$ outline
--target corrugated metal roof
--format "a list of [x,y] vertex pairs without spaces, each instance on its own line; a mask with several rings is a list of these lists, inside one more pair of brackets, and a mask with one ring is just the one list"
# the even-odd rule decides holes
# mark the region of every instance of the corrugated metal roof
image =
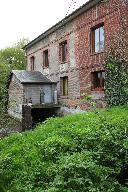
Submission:
[[34,71],[18,70],[12,70],[12,74],[13,74],[19,79],[21,83],[48,83],[52,84],[50,83],[56,83],[54,82],[53,82],[40,72],[38,71]]

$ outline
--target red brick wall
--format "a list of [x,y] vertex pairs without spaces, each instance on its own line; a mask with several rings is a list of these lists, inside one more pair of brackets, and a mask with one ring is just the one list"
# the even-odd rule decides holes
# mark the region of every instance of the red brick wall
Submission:
[[[75,19],[75,23],[76,29],[75,34],[76,38],[75,47],[75,51],[76,63],[79,70],[80,78],[80,90],[81,92],[85,92],[89,94],[91,94],[91,72],[96,71],[103,70],[104,68],[105,56],[105,52],[106,51],[113,33],[117,33],[120,29],[120,18],[121,20],[120,10],[122,10],[120,2],[122,1],[120,0],[111,0],[107,1],[103,1],[98,5],[81,15]],[[94,54],[91,53],[90,39],[91,28],[96,26],[102,23],[104,23],[105,33],[105,50],[104,52],[100,53]]]

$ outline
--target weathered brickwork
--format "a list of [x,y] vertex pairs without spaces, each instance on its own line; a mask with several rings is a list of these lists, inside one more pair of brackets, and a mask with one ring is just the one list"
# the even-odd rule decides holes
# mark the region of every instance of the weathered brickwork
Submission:
[[24,95],[23,86],[20,82],[16,77],[15,74],[11,79],[9,86],[9,93],[8,91],[9,97],[9,102],[8,111],[9,115],[10,115],[16,118],[21,119],[22,119],[22,105],[24,101]]
[[[53,81],[58,82],[57,87],[58,92],[59,102],[65,105],[68,105],[69,101],[73,99],[74,100],[80,97],[79,86],[79,73],[77,69],[76,70],[75,53],[75,38],[73,22],[69,23],[65,26],[51,34],[47,39],[42,40],[42,42],[37,44],[34,46],[29,50],[27,50],[27,54],[28,62],[27,69],[30,70],[30,57],[33,56],[35,57],[35,70],[38,70],[52,79]],[[67,42],[67,60],[64,64],[59,61],[59,44],[66,40]],[[64,77],[68,75],[68,86],[69,90],[68,92],[68,96],[62,96],[60,87],[60,78]],[[42,54],[45,49],[48,49],[49,55],[49,68],[44,70],[43,65],[43,58]]]
[[[102,1],[102,2],[83,14],[76,18],[75,23],[76,28],[75,32],[76,38],[75,46],[76,64],[79,70],[80,86],[80,92],[82,93],[84,92],[88,94],[91,94],[93,99],[98,101],[97,102],[99,107],[104,107],[105,105],[104,101],[105,99],[103,92],[104,91],[91,91],[91,72],[97,71],[104,70],[105,54],[106,51],[112,37],[112,35],[117,33],[120,31],[121,27],[120,23],[121,17],[122,6],[121,1],[115,0],[111,0],[109,1]],[[91,53],[90,41],[91,31],[92,28],[102,23],[104,24],[105,34],[105,48],[104,52],[98,53]],[[126,16],[126,10],[124,15]]]
[[[28,61],[27,70],[30,70],[30,57],[33,56],[35,57],[35,70],[41,71],[41,72],[49,77],[54,81],[58,82],[57,85],[58,95],[60,103],[71,107],[75,107],[79,106],[83,109],[84,108],[89,108],[88,104],[82,104],[80,101],[81,93],[86,93],[87,95],[91,95],[93,100],[96,101],[99,107],[105,107],[105,97],[103,89],[98,91],[91,90],[92,83],[91,78],[91,74],[92,72],[104,70],[105,54],[110,43],[110,41],[114,34],[118,33],[121,29],[121,21],[122,17],[125,18],[127,24],[127,1],[117,0],[102,0],[104,1],[93,0],[89,1],[96,4],[89,9],[88,9],[83,13],[77,16],[73,19],[68,22],[63,26],[55,30],[47,36],[43,38],[38,42],[26,49],[27,57]],[[92,53],[90,39],[91,41],[91,30],[100,24],[104,24],[105,40],[104,51],[97,53]],[[59,60],[59,44],[66,40],[67,42],[67,62],[62,64]],[[62,96],[61,91],[60,78],[66,76],[68,77],[68,96]],[[43,51],[48,49],[49,55],[49,68],[43,68]]]

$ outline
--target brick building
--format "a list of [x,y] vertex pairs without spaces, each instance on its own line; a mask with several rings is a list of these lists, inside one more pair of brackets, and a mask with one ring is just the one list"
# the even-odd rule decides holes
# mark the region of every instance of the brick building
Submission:
[[[45,108],[50,108],[57,107],[56,87],[56,83],[52,81],[42,74],[41,72],[37,71],[14,70],[13,70],[10,77],[9,90],[9,104],[8,111],[9,115],[10,115],[19,119],[22,120],[23,116],[27,115],[27,119],[29,119],[29,123],[32,124],[31,120],[31,116],[32,110],[36,109],[37,107],[37,110],[41,104],[42,109]],[[27,111],[29,110],[29,115]]]
[[121,18],[127,19],[127,1],[123,0],[90,0],[81,7],[58,23],[39,36],[28,44],[25,47],[27,58],[27,70],[31,71],[32,70],[39,71],[57,83],[58,97],[60,102],[64,105],[74,107],[78,106],[82,107],[82,103],[80,101],[81,93],[91,95],[92,99],[96,101],[100,107],[104,106],[105,101],[104,88],[105,71],[104,67],[105,53],[107,49],[113,34],[119,33],[121,29]]

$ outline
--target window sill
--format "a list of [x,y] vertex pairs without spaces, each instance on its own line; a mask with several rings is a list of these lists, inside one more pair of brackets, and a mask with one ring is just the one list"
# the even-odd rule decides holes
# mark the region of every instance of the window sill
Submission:
[[102,54],[106,51],[100,51],[102,52],[98,52],[90,53],[90,57],[91,56]]
[[49,67],[43,67],[43,69],[49,69]]
[[104,93],[106,91],[103,89],[99,90],[101,89],[97,90],[99,89],[92,89],[91,92],[94,93]]
[[65,64],[69,61],[65,61],[63,62],[59,62],[60,66],[62,64]]
[[101,100],[105,99],[105,92],[103,91],[91,91],[91,95],[92,99],[97,100]]
[[65,96],[61,95],[60,98],[63,99],[68,99],[68,96]]

